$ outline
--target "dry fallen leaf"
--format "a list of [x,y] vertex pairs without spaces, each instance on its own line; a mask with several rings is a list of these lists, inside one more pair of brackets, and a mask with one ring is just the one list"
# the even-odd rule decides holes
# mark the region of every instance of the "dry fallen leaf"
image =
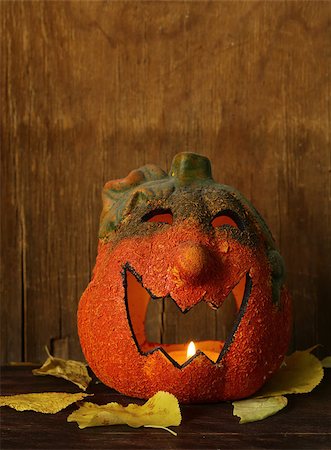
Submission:
[[245,423],[260,420],[274,414],[285,407],[287,403],[287,399],[282,395],[287,394],[295,394],[311,392],[321,381],[324,373],[323,369],[322,362],[309,352],[317,347],[315,346],[303,351],[297,351],[285,359],[281,367],[259,392],[257,395],[246,400],[233,402],[234,409],[233,414],[241,417],[240,423]]
[[286,357],[282,366],[258,393],[257,397],[263,397],[278,396],[286,394],[295,394],[311,392],[321,381],[324,373],[321,361],[310,353],[310,349],[303,351],[297,351],[288,357]]
[[42,413],[51,414],[55,414],[73,403],[81,400],[85,397],[91,394],[79,393],[72,394],[70,393],[64,393],[48,392],[46,393],[34,393],[5,396],[0,396],[0,406],[8,406],[18,411],[23,411],[30,410]]
[[24,362],[13,361],[9,362],[9,365],[12,366],[37,366],[40,364],[33,362]]
[[252,398],[244,400],[238,401],[232,403],[234,407],[233,414],[240,417],[240,424],[262,420],[276,413],[282,409],[287,405],[287,398],[282,396],[273,396],[275,397],[261,398]]
[[85,402],[78,410],[69,415],[68,422],[77,422],[80,428],[109,425],[126,424],[132,427],[139,427],[143,426],[148,427],[163,428],[175,434],[172,430],[167,429],[168,426],[178,426],[181,422],[181,414],[177,398],[173,395],[167,392],[159,391],[143,405],[130,404],[126,407],[114,402],[99,406],[89,402]]
[[331,368],[331,356],[328,356],[324,358],[321,362],[322,366],[325,368]]
[[44,364],[40,368],[32,370],[33,375],[49,375],[65,379],[75,384],[80,388],[85,391],[89,384],[92,379],[89,375],[85,364],[81,362],[72,360],[67,360],[60,358],[54,357],[51,355],[46,346],[46,350],[48,357]]

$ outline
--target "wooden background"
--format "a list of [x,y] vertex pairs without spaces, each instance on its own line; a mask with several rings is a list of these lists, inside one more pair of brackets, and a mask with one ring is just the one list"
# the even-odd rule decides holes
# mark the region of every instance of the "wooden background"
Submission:
[[81,358],[76,329],[76,311],[79,297],[87,285],[95,261],[101,189],[107,180],[125,176],[130,170],[151,161],[167,169],[175,152],[191,150],[207,155],[212,161],[215,180],[235,186],[250,198],[269,224],[287,263],[288,283],[293,295],[295,310],[293,347],[304,348],[319,342],[330,352],[331,288],[330,127],[330,1],[262,2],[257,1],[189,2],[9,2],[1,1],[1,59],[2,177],[1,182],[2,264],[1,319],[2,361],[43,361],[45,343],[58,355]]

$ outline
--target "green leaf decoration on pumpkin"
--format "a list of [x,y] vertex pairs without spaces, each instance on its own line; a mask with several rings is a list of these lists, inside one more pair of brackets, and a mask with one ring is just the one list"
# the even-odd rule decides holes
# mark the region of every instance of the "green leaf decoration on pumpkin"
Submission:
[[275,414],[286,406],[288,402],[286,397],[282,396],[274,396],[276,397],[260,398],[252,398],[240,401],[233,402],[234,409],[233,414],[240,417],[240,424],[262,420],[270,416]]
[[114,402],[103,405],[97,405],[86,401],[79,409],[68,416],[67,422],[77,422],[80,429],[88,427],[112,425],[125,424],[135,428],[144,426],[145,427],[160,428],[165,429],[173,434],[177,434],[166,427],[171,426],[178,426],[181,422],[181,414],[177,398],[173,395],[167,392],[159,391],[142,406],[135,404],[130,404],[126,407]]
[[[315,346],[303,351],[297,351],[286,358],[280,368],[274,375],[255,396],[249,399],[235,402],[232,403],[234,407],[233,414],[241,417],[240,424],[262,420],[276,413],[285,407],[287,403],[287,398],[282,396],[286,394],[298,394],[311,392],[322,380],[324,373],[323,368],[324,364],[310,352],[317,347]],[[325,358],[325,364],[330,364],[331,357]]]

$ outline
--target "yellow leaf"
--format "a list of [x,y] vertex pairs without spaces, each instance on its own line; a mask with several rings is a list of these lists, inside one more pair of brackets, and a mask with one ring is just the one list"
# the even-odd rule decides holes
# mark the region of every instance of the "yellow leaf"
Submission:
[[8,365],[13,366],[37,366],[40,365],[34,362],[20,362],[12,361],[8,363],[10,364]]
[[271,379],[257,394],[258,398],[264,397],[277,396],[288,394],[309,393],[319,384],[323,377],[323,368],[320,360],[310,353],[310,349],[304,351],[297,351],[288,357],[286,357],[284,363]]
[[23,411],[30,410],[42,413],[51,414],[55,414],[73,403],[81,400],[90,394],[80,393],[71,394],[69,393],[62,393],[50,392],[48,393],[34,393],[5,396],[0,396],[0,406],[8,406],[18,411]]
[[325,357],[321,362],[322,366],[325,368],[331,368],[331,356],[327,356],[329,357]]
[[262,420],[276,413],[282,409],[287,405],[287,398],[282,396],[274,396],[276,397],[262,398],[254,398],[238,401],[232,403],[234,407],[233,414],[240,417],[240,424]]
[[136,427],[147,426],[164,428],[170,426],[178,426],[181,422],[181,414],[177,398],[173,395],[167,392],[159,391],[143,405],[129,404],[126,408],[115,402],[100,406],[86,401],[78,410],[69,415],[68,422],[77,422],[80,428],[109,425],[126,424],[132,427]]
[[49,352],[46,346],[46,350],[48,357],[44,364],[38,369],[31,370],[34,375],[49,375],[65,379],[75,384],[80,388],[85,391],[91,381],[91,377],[89,375],[85,364],[81,362],[72,360],[67,360],[60,358],[53,357]]

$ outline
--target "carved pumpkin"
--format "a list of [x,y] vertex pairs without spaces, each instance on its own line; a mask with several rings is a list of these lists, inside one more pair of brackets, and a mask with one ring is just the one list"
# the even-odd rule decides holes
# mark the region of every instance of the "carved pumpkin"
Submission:
[[[103,210],[101,215],[98,254],[92,280],[81,298],[78,313],[78,327],[82,348],[89,365],[102,382],[129,396],[148,398],[160,390],[170,391],[182,402],[216,401],[243,398],[256,392],[281,364],[289,342],[291,323],[290,299],[284,284],[284,267],[282,258],[276,249],[274,241],[264,221],[251,204],[235,188],[215,183],[212,178],[209,159],[193,153],[180,153],[174,158],[169,175],[154,165],[147,165],[130,173],[126,178],[108,182],[103,189]],[[206,302],[214,308],[220,307],[232,290],[239,311],[231,332],[224,341],[195,342],[197,353],[184,363],[175,356],[183,352],[188,344],[162,344],[147,341],[144,324],[148,303],[159,298],[172,299],[184,314],[200,302]]]

